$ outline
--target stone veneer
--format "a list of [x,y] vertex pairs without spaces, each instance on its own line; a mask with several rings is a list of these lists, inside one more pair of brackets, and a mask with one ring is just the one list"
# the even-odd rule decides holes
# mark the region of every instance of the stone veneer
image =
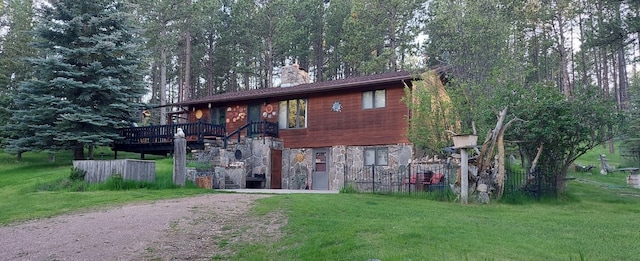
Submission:
[[292,189],[297,190],[306,189],[311,183],[311,176],[313,168],[312,161],[313,154],[311,149],[285,149],[283,152],[282,189]]
[[[412,158],[413,150],[412,145],[400,145],[374,146],[334,146],[329,149],[329,190],[340,190],[344,185],[344,180],[345,170],[349,167],[360,168],[364,167],[364,149],[371,147],[384,147],[388,148],[388,165],[381,168],[392,170],[396,170],[407,167]],[[283,152],[283,178],[282,185],[284,189],[305,189],[312,183],[313,163],[313,149],[309,148],[301,149],[285,149]]]
[[[255,138],[257,139],[247,138],[243,143],[234,144],[231,148],[225,149],[221,149],[220,166],[224,168],[228,177],[242,188],[246,188],[246,176],[261,174],[265,174],[266,178],[264,188],[270,188],[271,172],[271,149],[283,150],[283,142],[275,138],[268,137],[266,138]],[[241,158],[236,160],[236,151],[241,152]]]
[[[251,139],[247,138],[243,143],[236,144],[228,149],[220,149],[220,163],[214,170],[214,188],[225,188],[224,180],[225,176],[232,180],[242,188],[246,188],[246,176],[264,173],[266,178],[264,188],[270,188],[271,180],[271,149],[282,150],[282,180],[281,184],[283,189],[303,190],[309,188],[312,183],[313,163],[313,148],[285,149],[282,141],[275,138],[263,138]],[[388,165],[381,168],[392,170],[396,170],[407,167],[412,157],[413,151],[412,145],[398,144],[399,145],[375,146],[335,146],[328,148],[329,170],[329,190],[340,190],[344,185],[344,179],[347,168],[364,168],[364,149],[371,147],[386,147],[388,151]],[[239,159],[235,158],[236,151],[240,151],[243,156]]]

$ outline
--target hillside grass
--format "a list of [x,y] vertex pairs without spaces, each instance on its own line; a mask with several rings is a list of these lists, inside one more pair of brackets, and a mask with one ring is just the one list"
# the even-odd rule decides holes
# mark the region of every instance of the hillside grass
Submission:
[[[461,205],[457,203],[391,196],[363,194],[301,194],[279,195],[259,200],[250,215],[260,216],[273,211],[281,212],[287,216],[284,236],[279,241],[250,244],[240,242],[227,244],[238,254],[234,256],[215,255],[211,259],[236,260],[480,260],[636,260],[640,256],[638,220],[640,216],[640,190],[626,187],[624,172],[615,172],[606,176],[595,173],[572,173],[567,193],[552,199],[518,201],[518,204]],[[4,225],[18,221],[53,216],[82,209],[206,193],[211,191],[192,187],[180,188],[156,184],[157,188],[134,189],[117,191],[90,188],[83,192],[63,191],[38,191],[39,186],[58,182],[70,174],[71,160],[67,154],[58,155],[55,163],[47,163],[47,155],[26,153],[23,162],[11,161],[12,156],[0,154],[0,169],[0,222]],[[171,159],[156,157],[157,183],[171,181]],[[581,160],[586,164],[595,164],[593,155],[585,155]],[[614,157],[607,155],[612,165]],[[589,152],[598,156],[599,151]],[[139,155],[127,155],[135,159]]]

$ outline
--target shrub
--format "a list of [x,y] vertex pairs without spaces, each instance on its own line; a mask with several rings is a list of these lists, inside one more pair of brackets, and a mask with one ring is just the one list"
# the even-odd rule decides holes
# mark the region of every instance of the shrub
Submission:
[[72,181],[77,181],[82,180],[83,182],[86,175],[86,171],[78,168],[76,168],[75,167],[71,169],[71,172],[69,178]]

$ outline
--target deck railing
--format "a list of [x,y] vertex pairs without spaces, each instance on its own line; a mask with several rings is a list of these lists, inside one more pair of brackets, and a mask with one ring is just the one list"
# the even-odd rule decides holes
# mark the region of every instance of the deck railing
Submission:
[[132,127],[120,129],[120,134],[124,139],[116,143],[121,144],[147,144],[168,143],[172,142],[174,135],[179,127],[182,129],[186,137],[189,141],[195,141],[199,143],[203,143],[205,137],[222,137],[226,148],[229,139],[236,135],[239,143],[241,134],[244,129],[248,137],[260,136],[265,137],[269,136],[274,137],[278,137],[278,124],[266,121],[257,121],[248,123],[227,135],[225,126],[202,122],[188,123],[179,123],[168,125],[158,125],[138,127]]
[[203,142],[205,137],[209,136],[220,137],[225,137],[226,133],[226,130],[224,126],[202,122],[196,122],[194,123],[179,123],[168,125],[158,125],[138,127],[132,127],[120,129],[120,135],[125,138],[118,143],[130,144],[163,143],[171,142],[178,128],[182,129],[188,139]]

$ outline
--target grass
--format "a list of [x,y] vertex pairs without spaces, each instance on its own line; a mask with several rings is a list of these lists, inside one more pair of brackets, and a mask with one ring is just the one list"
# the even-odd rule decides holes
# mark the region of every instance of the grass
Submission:
[[[616,172],[608,175],[585,173],[569,173],[574,179],[569,182],[568,191],[557,198],[543,198],[540,202],[529,199],[514,200],[517,204],[464,205],[454,203],[420,199],[349,193],[334,195],[283,195],[260,200],[260,204],[253,212],[257,215],[277,210],[286,213],[289,219],[284,238],[275,243],[244,246],[234,259],[239,260],[462,260],[636,260],[640,253],[637,243],[640,239],[637,222],[640,215],[640,190],[627,187],[624,173]],[[579,159],[586,164],[598,164],[602,150],[596,149]],[[621,161],[619,156],[606,154],[610,165],[619,166]],[[342,192],[353,192],[347,188]]]
[[[237,255],[231,257],[215,255],[210,259],[256,260],[465,260],[636,260],[640,253],[640,231],[637,223],[640,216],[640,190],[626,187],[624,173],[616,172],[607,176],[593,173],[572,173],[567,192],[558,198],[537,201],[517,200],[517,204],[462,205],[455,203],[423,199],[351,193],[279,195],[259,200],[250,214],[260,216],[277,210],[287,216],[287,224],[283,229],[284,235],[279,241],[250,244],[230,240],[217,243],[233,249]],[[52,216],[80,209],[138,201],[195,195],[209,191],[195,188],[175,188],[156,184],[159,188],[148,188],[113,191],[90,188],[85,192],[57,191],[37,191],[37,185],[54,183],[70,175],[70,159],[64,155],[58,155],[57,163],[48,163],[44,154],[25,154],[25,160],[0,165],[0,221],[5,224],[22,220]],[[171,159],[157,158],[157,183],[171,181]],[[597,164],[599,151],[594,151],[580,159],[585,164]],[[0,161],[7,162],[12,158],[0,153]],[[607,155],[614,166],[614,157]]]
[[[147,184],[140,182],[113,180],[101,184],[87,185],[80,182],[73,182],[68,179],[71,173],[72,159],[71,155],[67,153],[57,154],[55,162],[49,162],[47,153],[24,153],[22,161],[16,161],[14,156],[0,152],[0,170],[0,202],[0,224],[8,224],[13,222],[39,218],[45,218],[82,209],[124,204],[129,202],[155,200],[188,196],[212,192],[209,190],[200,189],[190,186],[183,188],[178,188],[172,184],[172,158],[150,157],[156,161],[156,182]],[[138,154],[119,153],[119,158],[139,158]],[[101,148],[96,155],[105,152],[105,159],[113,158],[113,153]],[[117,187],[121,188],[114,191]]]
[[257,212],[282,211],[289,216],[288,225],[285,229],[286,235],[282,240],[271,245],[253,245],[246,251],[241,251],[237,259],[243,260],[472,260],[568,260],[584,258],[588,260],[635,260],[640,253],[636,246],[640,236],[637,226],[637,218],[640,211],[639,198],[631,198],[618,202],[594,201],[545,202],[520,205],[495,204],[487,205],[463,205],[451,203],[374,195],[350,194],[332,195],[285,195],[263,199]]

